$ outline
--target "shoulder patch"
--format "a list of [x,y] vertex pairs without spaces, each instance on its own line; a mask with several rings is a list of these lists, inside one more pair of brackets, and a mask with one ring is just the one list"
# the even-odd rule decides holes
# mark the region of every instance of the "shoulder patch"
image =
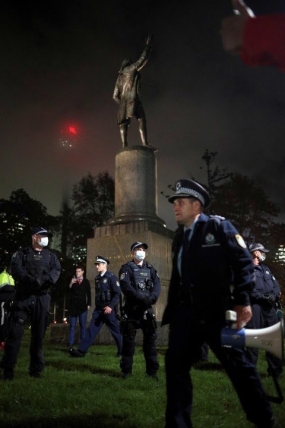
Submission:
[[241,235],[235,235],[236,240],[239,245],[243,248],[247,248],[243,238]]
[[120,277],[120,280],[123,280],[125,277],[125,273],[122,273]]
[[116,284],[119,288],[120,286],[120,285],[119,281],[116,281]]

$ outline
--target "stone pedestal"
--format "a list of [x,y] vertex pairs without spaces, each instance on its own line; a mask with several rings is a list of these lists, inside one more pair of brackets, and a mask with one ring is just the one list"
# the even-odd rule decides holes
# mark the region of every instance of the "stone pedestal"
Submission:
[[115,165],[115,216],[108,224],[132,223],[138,221],[147,220],[161,225],[165,227],[165,222],[157,216],[157,210],[158,206],[157,197],[157,165],[155,151],[147,146],[135,146],[123,148],[116,156]]

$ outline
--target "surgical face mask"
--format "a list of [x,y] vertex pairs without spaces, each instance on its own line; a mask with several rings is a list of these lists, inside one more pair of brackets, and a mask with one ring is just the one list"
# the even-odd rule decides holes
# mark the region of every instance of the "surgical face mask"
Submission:
[[135,258],[139,261],[143,261],[145,258],[145,251],[139,250],[135,252]]
[[37,243],[42,247],[46,247],[48,245],[49,239],[48,237],[41,237],[40,241]]
[[260,255],[259,259],[261,262],[265,261],[266,257],[266,254],[262,252],[261,253],[261,257]]

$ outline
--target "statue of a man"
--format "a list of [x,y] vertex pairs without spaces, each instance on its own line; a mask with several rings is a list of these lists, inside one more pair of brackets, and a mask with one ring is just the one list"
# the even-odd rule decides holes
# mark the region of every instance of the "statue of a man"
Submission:
[[146,40],[146,45],[139,59],[135,62],[129,59],[125,59],[122,63],[116,83],[113,95],[113,99],[119,104],[119,109],[117,117],[118,124],[120,128],[120,133],[123,146],[124,147],[128,146],[127,139],[128,126],[130,125],[131,117],[135,116],[138,121],[140,135],[142,143],[145,146],[151,147],[148,143],[147,137],[146,118],[140,97],[140,75],[139,71],[145,66],[148,61],[152,47],[151,44],[152,36],[148,36]]

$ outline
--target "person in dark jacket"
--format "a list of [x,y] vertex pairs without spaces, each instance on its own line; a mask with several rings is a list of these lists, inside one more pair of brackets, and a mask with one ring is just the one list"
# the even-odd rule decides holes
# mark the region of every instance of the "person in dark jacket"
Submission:
[[254,364],[247,359],[244,349],[221,347],[221,330],[225,325],[225,311],[232,308],[237,314],[237,328],[241,328],[251,319],[250,293],[254,286],[254,279],[252,259],[243,239],[231,223],[222,217],[205,215],[202,211],[210,205],[210,197],[205,188],[193,180],[181,179],[176,184],[176,193],[169,198],[169,202],[173,203],[175,217],[179,227],[173,240],[173,265],[167,304],[162,319],[162,325],[169,324],[169,343],[165,358],[167,394],[166,417],[166,428],[192,428],[191,416],[193,393],[190,370],[201,354],[201,346],[205,340],[223,366],[235,389],[248,419],[259,428],[271,428],[276,426],[271,407]]
[[82,266],[78,266],[76,269],[76,274],[71,280],[69,287],[70,291],[69,312],[69,320],[70,324],[69,333],[69,340],[68,344],[70,348],[74,345],[75,337],[76,323],[78,317],[80,329],[80,339],[81,341],[85,339],[86,329],[86,324],[88,312],[91,306],[91,293],[90,284],[88,279],[84,278],[84,270]]
[[71,356],[76,357],[84,357],[89,348],[94,342],[104,323],[106,325],[114,339],[117,346],[117,356],[121,356],[122,340],[118,320],[114,308],[119,302],[121,292],[119,280],[113,273],[108,271],[107,266],[109,264],[109,260],[102,256],[97,256],[96,259],[95,264],[98,274],[95,279],[95,309],[87,330],[85,339],[80,342],[77,350],[72,348],[69,351]]
[[[253,316],[246,327],[253,329],[265,328],[273,325],[278,322],[277,310],[276,310],[280,292],[280,286],[268,267],[264,263],[268,251],[261,243],[253,243],[249,245],[249,250],[252,255],[254,265],[255,279],[255,286],[251,293],[251,303]],[[268,364],[267,373],[277,378],[282,372],[282,361],[274,355],[266,351],[266,359]],[[256,365],[258,358],[258,348],[248,348],[247,350],[249,359]]]
[[152,378],[157,379],[157,371],[159,367],[155,342],[157,337],[157,325],[153,308],[152,307],[157,301],[160,295],[161,290],[160,281],[156,270],[149,262],[144,260],[146,255],[145,251],[148,247],[147,243],[136,242],[131,245],[132,260],[122,266],[119,272],[120,283],[125,301],[121,323],[123,339],[122,359],[120,364],[123,378],[127,377],[132,374],[133,358],[135,351],[135,339],[137,329],[141,328],[143,333],[143,349],[146,365],[146,374]]
[[43,348],[43,341],[47,326],[50,302],[50,287],[54,285],[60,276],[61,268],[60,263],[55,253],[48,249],[49,238],[53,235],[42,227],[34,227],[32,230],[32,245],[28,247],[19,249],[12,257],[11,264],[11,274],[15,280],[16,288],[16,294],[11,309],[11,317],[9,329],[5,347],[5,352],[0,365],[4,370],[4,379],[8,380],[12,380],[14,375],[14,368],[20,348],[21,341],[24,333],[24,326],[27,320],[30,319],[31,330],[30,359],[29,372],[31,377],[41,377],[41,373],[44,369]]

